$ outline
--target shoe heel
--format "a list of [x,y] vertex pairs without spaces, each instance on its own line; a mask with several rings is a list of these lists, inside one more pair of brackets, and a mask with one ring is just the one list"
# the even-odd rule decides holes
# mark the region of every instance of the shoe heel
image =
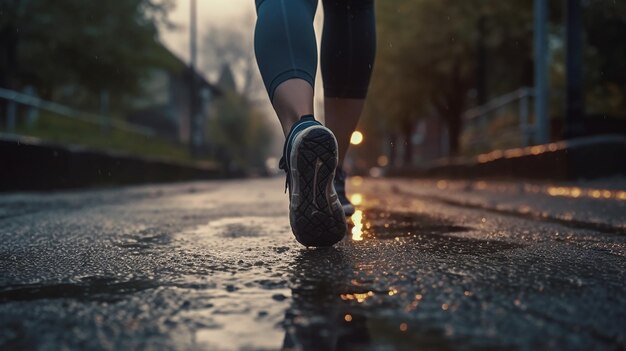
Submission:
[[297,178],[299,200],[290,217],[294,234],[299,242],[307,246],[331,246],[341,240],[345,235],[347,228],[344,212],[333,186],[334,174],[338,162],[337,153],[337,145],[335,137],[326,127],[316,127],[305,132],[297,146],[297,154],[293,163],[297,170]]

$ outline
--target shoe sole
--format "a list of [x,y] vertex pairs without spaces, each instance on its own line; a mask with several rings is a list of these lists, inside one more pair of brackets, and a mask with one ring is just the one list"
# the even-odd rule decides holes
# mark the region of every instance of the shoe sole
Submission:
[[297,241],[306,246],[322,247],[331,246],[341,240],[347,231],[347,225],[344,212],[333,185],[335,170],[338,161],[337,152],[337,142],[331,131],[321,126],[314,126],[302,131],[294,140],[290,157],[291,181],[292,189],[290,203],[290,224]]

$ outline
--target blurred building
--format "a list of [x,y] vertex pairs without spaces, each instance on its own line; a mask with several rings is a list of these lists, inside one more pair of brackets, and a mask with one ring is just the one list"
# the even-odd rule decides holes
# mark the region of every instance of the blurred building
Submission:
[[[157,135],[186,144],[190,142],[192,134],[192,125],[191,110],[192,102],[196,104],[195,109],[200,119],[198,125],[203,129],[211,113],[213,102],[221,93],[217,86],[210,83],[199,72],[193,72],[189,66],[166,48],[162,47],[162,54],[169,62],[166,68],[154,68],[142,83],[143,94],[132,102],[133,112],[129,114],[127,118],[129,122],[153,129]],[[194,80],[196,97],[191,96],[192,79]]]

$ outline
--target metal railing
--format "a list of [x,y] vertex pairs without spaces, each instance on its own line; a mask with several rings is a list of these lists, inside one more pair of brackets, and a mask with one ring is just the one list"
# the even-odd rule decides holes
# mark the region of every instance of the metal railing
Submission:
[[16,127],[18,115],[17,106],[20,105],[28,106],[29,108],[26,114],[29,121],[35,120],[39,110],[43,110],[51,112],[58,115],[88,123],[99,125],[104,128],[111,127],[123,131],[144,135],[152,138],[155,134],[151,129],[139,126],[131,125],[122,121],[110,119],[104,114],[99,115],[87,112],[83,112],[57,103],[44,100],[31,93],[31,94],[0,88],[0,99],[8,100],[6,111],[6,130],[10,133],[14,133]]
[[526,87],[521,88],[493,99],[484,105],[473,108],[465,112],[463,116],[465,128],[472,127],[479,132],[472,142],[474,144],[488,144],[490,138],[494,138],[489,133],[489,125],[494,119],[498,117],[498,112],[518,102],[516,114],[518,119],[517,128],[511,134],[521,135],[521,143],[523,147],[528,146],[535,142],[537,131],[536,121],[531,121],[530,108],[531,99],[534,97],[534,89]]

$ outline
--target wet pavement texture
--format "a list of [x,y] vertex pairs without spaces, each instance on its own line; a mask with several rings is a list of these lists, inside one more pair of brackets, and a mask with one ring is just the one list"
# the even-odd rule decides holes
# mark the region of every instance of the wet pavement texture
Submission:
[[[347,188],[358,204],[347,238],[331,249],[308,249],[299,245],[291,234],[287,217],[287,196],[282,192],[283,179],[207,182],[45,194],[0,194],[0,350],[119,349],[190,350],[491,350],[626,350],[626,238],[618,228],[598,230],[432,200],[433,184],[353,178]],[[599,198],[595,212],[623,205]],[[563,206],[571,206],[572,198],[562,198]],[[595,208],[583,208],[586,215]]]
[[512,181],[488,181],[431,180],[395,179],[393,190],[452,205],[477,208],[529,218],[550,221],[577,228],[583,228],[610,233],[626,234],[626,178],[618,177],[602,180],[559,183]]

